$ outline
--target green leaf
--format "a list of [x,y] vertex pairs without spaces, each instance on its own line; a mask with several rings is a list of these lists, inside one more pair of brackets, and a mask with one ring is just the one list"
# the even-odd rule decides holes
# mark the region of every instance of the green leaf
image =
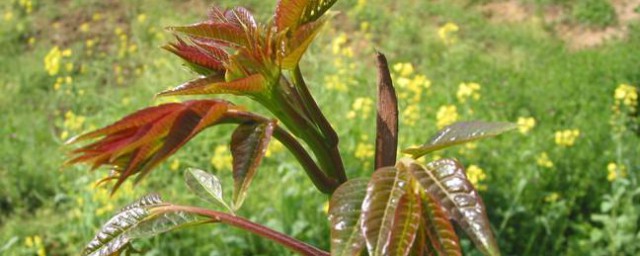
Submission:
[[162,201],[157,194],[151,194],[141,198],[133,203],[125,207],[117,214],[105,223],[98,233],[85,247],[82,253],[83,256],[91,255],[92,256],[98,256],[115,255],[127,246],[132,239],[128,232],[134,228],[143,220],[151,214],[147,208],[162,204]]
[[359,255],[364,245],[364,238],[361,231],[360,224],[362,204],[365,197],[368,181],[367,179],[352,179],[344,183],[336,189],[332,196],[329,206],[329,217],[331,233],[331,255],[340,256],[355,255]]
[[374,256],[381,255],[395,255],[398,253],[405,255],[409,252],[410,246],[415,238],[418,227],[420,212],[419,207],[416,200],[410,196],[405,196],[406,192],[412,193],[408,173],[403,170],[399,170],[394,167],[386,167],[377,170],[373,175],[367,187],[367,193],[362,205],[361,224],[361,228],[364,235],[368,250],[370,255]]
[[262,159],[266,152],[267,148],[272,136],[275,124],[274,122],[269,122],[265,123],[249,123],[241,124],[233,133],[231,141],[231,151],[233,159],[233,175],[234,181],[233,208],[236,210],[240,208],[246,196],[247,190],[256,173],[258,167]]
[[[133,240],[139,238],[145,238],[169,231],[187,225],[204,223],[197,215],[181,211],[170,211],[164,210],[164,207],[170,207],[170,204],[164,203],[157,194],[150,194],[125,207],[107,222],[103,226],[96,236],[92,239],[82,252],[82,256],[98,256],[119,255],[129,244]],[[213,220],[206,220],[209,222]]]
[[516,124],[505,122],[494,122],[472,121],[470,122],[459,122],[446,127],[440,131],[426,143],[419,147],[410,148],[403,150],[403,153],[411,154],[415,159],[431,152],[452,146],[489,137],[492,137],[517,128]]
[[204,200],[216,204],[218,204],[226,208],[233,213],[233,211],[223,199],[223,192],[220,180],[219,181],[218,177],[208,172],[201,170],[192,168],[188,168],[185,172],[185,181],[189,189],[198,196]]
[[486,255],[500,255],[499,249],[493,236],[486,213],[485,207],[480,196],[465,175],[463,167],[456,161],[451,159],[442,159],[431,163],[424,167],[418,164],[413,159],[402,159],[401,164],[405,166],[422,187],[425,192],[441,203],[443,211],[460,225],[481,252]]

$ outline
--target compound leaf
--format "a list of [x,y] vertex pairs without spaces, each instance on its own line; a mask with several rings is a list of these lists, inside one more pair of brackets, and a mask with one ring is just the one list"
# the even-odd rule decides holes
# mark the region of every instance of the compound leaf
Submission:
[[220,205],[228,209],[232,212],[231,208],[227,205],[223,198],[223,192],[221,183],[217,176],[205,171],[197,169],[192,168],[188,168],[185,172],[184,176],[186,185],[191,191],[202,199],[209,202]]

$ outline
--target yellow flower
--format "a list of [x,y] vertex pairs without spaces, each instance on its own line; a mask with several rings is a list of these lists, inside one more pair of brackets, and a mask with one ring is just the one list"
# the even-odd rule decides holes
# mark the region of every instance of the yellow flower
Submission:
[[535,119],[532,117],[519,117],[517,121],[519,132],[526,135],[531,129],[535,127],[536,123]]
[[33,238],[31,236],[27,236],[25,239],[25,246],[29,248],[34,246]]
[[341,79],[338,75],[330,75],[325,77],[325,84],[326,88],[330,90],[334,90],[342,92],[346,92],[348,88],[347,87],[347,86]]
[[544,198],[545,202],[551,203],[556,202],[559,198],[559,194],[557,192],[553,192],[549,194]]
[[342,47],[347,41],[347,35],[344,33],[342,33],[332,41],[332,51],[334,55],[339,55],[341,51]]
[[233,160],[228,148],[224,145],[218,145],[214,150],[214,154],[211,159],[211,164],[218,170],[231,170],[232,168],[232,162]]
[[479,84],[475,83],[460,83],[459,86],[456,96],[461,103],[467,102],[465,101],[470,98],[477,101],[480,97],[480,95],[479,91],[481,87]]
[[139,14],[137,17],[137,21],[141,23],[144,23],[142,22],[146,21],[147,17],[146,14]]
[[326,201],[323,205],[323,211],[326,215],[328,213],[330,204],[329,205],[329,201]]
[[439,108],[436,114],[436,125],[438,129],[440,129],[457,121],[459,116],[457,111],[457,107],[454,105],[444,105]]
[[560,146],[569,147],[574,145],[576,140],[580,135],[580,131],[577,129],[569,129],[567,130],[557,131],[555,134],[555,143]]
[[171,163],[169,167],[171,171],[177,171],[180,167],[180,163],[179,159],[174,159]]
[[627,168],[623,165],[619,165],[615,163],[612,162],[607,165],[607,169],[608,173],[607,176],[607,180],[611,182],[619,178],[627,176],[626,169]]
[[403,110],[402,115],[402,119],[403,123],[409,126],[414,126],[415,124],[420,118],[418,107],[418,106],[414,104],[408,106]]
[[82,127],[86,119],[84,116],[79,116],[75,115],[72,111],[69,111],[65,113],[65,119],[63,124],[63,128],[64,127],[72,131],[79,131]]
[[97,12],[92,15],[92,20],[94,21],[98,21],[102,19],[103,17],[102,13]]
[[487,189],[486,185],[483,185],[479,183],[483,181],[486,179],[486,175],[483,170],[479,167],[475,165],[471,165],[467,168],[466,172],[468,180],[475,186],[477,190],[482,191]]
[[45,69],[48,73],[50,76],[54,76],[59,72],[60,66],[60,62],[62,57],[62,53],[59,48],[60,47],[54,46],[45,57],[44,61]]
[[393,66],[393,69],[399,76],[404,77],[408,77],[414,73],[414,68],[412,64],[410,63],[398,63]]
[[84,33],[85,33],[89,32],[90,28],[90,24],[87,22],[85,22],[80,25],[79,30]]
[[547,153],[546,152],[542,152],[536,157],[536,161],[539,166],[543,167],[550,168],[554,167],[554,163],[550,160]]
[[457,41],[455,37],[455,33],[460,30],[457,24],[450,22],[448,22],[442,26],[438,29],[438,35],[443,42],[447,45],[451,45],[455,43]]
[[28,40],[28,44],[31,46],[33,46],[36,42],[36,38],[34,37],[30,37]]
[[365,119],[369,117],[372,111],[373,100],[369,98],[364,97],[360,97],[355,99],[353,104],[352,105],[352,109],[351,111],[347,113],[347,118],[352,119],[356,117],[357,116],[361,119]]
[[638,96],[638,92],[637,88],[631,85],[625,84],[621,84],[616,89],[614,94],[614,98],[618,106],[621,103],[625,105],[626,106],[634,108],[637,106]]
[[276,154],[284,150],[284,145],[277,140],[273,140],[270,142],[265,154],[266,157],[270,157],[274,154]]
[[358,143],[356,147],[355,153],[355,157],[361,160],[366,160],[374,156],[374,146],[370,144],[366,143]]
[[12,20],[13,18],[13,12],[9,11],[7,11],[4,13],[4,17],[3,17],[6,22],[7,20],[7,22]]

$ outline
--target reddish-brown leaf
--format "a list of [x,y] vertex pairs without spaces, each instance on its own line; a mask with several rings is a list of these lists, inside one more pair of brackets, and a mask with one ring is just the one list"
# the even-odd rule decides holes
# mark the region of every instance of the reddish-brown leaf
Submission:
[[187,142],[205,128],[219,122],[224,118],[224,114],[230,109],[236,109],[230,103],[220,100],[200,100],[181,103],[171,103],[138,111],[109,126],[79,137],[81,140],[103,136],[97,141],[72,152],[76,157],[68,162],[71,163],[85,162],[97,167],[101,165],[112,166],[118,181],[114,187],[114,192],[122,182],[132,175],[139,174],[136,180],[137,182],[160,163],[174,153]]
[[232,135],[231,144],[231,151],[233,158],[233,172],[234,182],[233,205],[234,211],[240,208],[246,196],[247,191],[257,171],[259,165],[266,152],[268,146],[272,136],[275,124],[273,121],[266,123],[249,123],[238,126]]

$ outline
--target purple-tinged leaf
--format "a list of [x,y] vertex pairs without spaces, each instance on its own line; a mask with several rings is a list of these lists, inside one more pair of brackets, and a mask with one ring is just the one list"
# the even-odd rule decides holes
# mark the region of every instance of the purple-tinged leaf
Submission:
[[329,206],[329,216],[331,235],[331,255],[338,256],[344,256],[359,255],[364,246],[364,239],[360,225],[362,204],[366,194],[368,182],[366,179],[352,179],[344,183],[336,189],[332,196]]
[[516,124],[505,122],[494,122],[472,121],[470,122],[459,122],[446,127],[440,131],[426,143],[421,146],[403,150],[403,153],[411,154],[415,159],[431,152],[455,145],[461,144],[472,141],[495,136],[500,134],[517,128]]
[[444,159],[433,162],[424,167],[409,159],[405,159],[400,163],[405,166],[422,187],[426,193],[441,204],[445,214],[460,224],[463,229],[469,236],[479,250],[486,255],[500,255],[499,249],[493,236],[486,213],[485,207],[481,199],[476,190],[467,178],[463,168],[457,161],[450,159]]
[[461,256],[462,255],[458,237],[456,234],[448,215],[443,210],[441,204],[430,195],[423,192],[422,195],[422,208],[425,224],[425,236],[432,250],[434,250],[439,255]]
[[391,232],[388,248],[389,248],[385,253],[383,250],[383,255],[400,255],[405,256],[410,252],[418,231],[422,214],[420,198],[412,191],[407,191],[399,200],[397,209],[394,218],[394,227]]
[[251,123],[241,124],[233,133],[231,141],[231,151],[233,159],[233,172],[234,182],[233,205],[234,211],[240,208],[246,196],[247,190],[255,175],[258,167],[262,159],[265,154],[273,133],[275,122],[268,122],[266,123]]
[[410,189],[409,177],[406,171],[397,169],[394,167],[385,167],[375,171],[367,187],[367,193],[362,205],[361,224],[361,228],[364,235],[369,255],[375,256],[382,255],[394,255],[398,250],[408,253],[408,248],[403,250],[399,247],[396,248],[390,247],[394,245],[403,245],[407,243],[400,243],[392,242],[392,239],[411,240],[415,237],[415,233],[409,229],[399,235],[392,236],[395,230],[404,228],[405,220],[402,216],[413,216],[412,211],[417,210],[406,203],[401,203],[405,199],[401,200],[406,192],[413,193]]
[[223,192],[221,183],[217,176],[205,171],[197,169],[192,168],[188,168],[185,172],[184,176],[185,182],[190,190],[202,199],[209,202],[222,206],[226,208],[232,213],[234,212],[228,205],[223,198]]

